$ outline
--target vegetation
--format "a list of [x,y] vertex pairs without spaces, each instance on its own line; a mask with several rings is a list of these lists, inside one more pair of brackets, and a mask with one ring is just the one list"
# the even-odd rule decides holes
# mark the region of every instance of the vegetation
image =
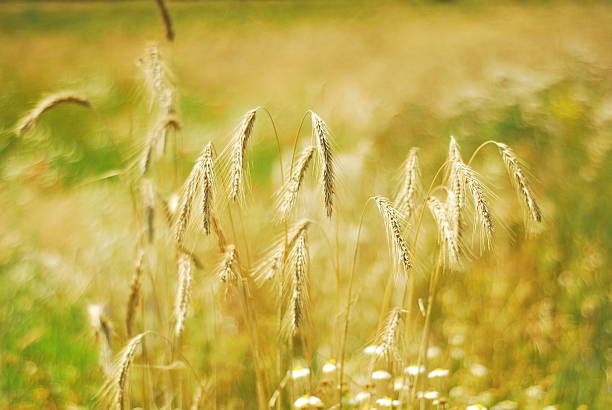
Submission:
[[5,86],[0,99],[0,207],[0,408],[378,408],[607,409],[610,326],[609,269],[612,231],[609,225],[612,165],[611,8],[602,4],[576,6],[562,2],[550,10],[531,6],[407,6],[391,2],[375,9],[365,3],[171,3],[175,40],[169,43],[155,6],[147,3],[78,5],[10,4],[0,6],[0,77]]

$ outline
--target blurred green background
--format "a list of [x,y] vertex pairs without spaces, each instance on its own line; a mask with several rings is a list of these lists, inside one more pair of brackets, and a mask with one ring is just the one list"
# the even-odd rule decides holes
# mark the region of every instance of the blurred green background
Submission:
[[[222,146],[242,113],[259,104],[268,108],[276,120],[284,149],[290,149],[294,133],[305,110],[316,109],[334,130],[346,178],[340,193],[347,198],[358,183],[357,205],[377,188],[388,186],[410,146],[421,146],[424,175],[430,175],[444,159],[449,135],[454,134],[468,152],[489,138],[509,143],[530,167],[545,214],[545,231],[526,242],[519,224],[501,229],[512,243],[496,251],[502,262],[485,261],[460,277],[450,277],[436,313],[434,332],[446,355],[458,347],[445,342],[458,327],[466,331],[465,363],[484,363],[489,370],[485,381],[456,369],[456,383],[489,406],[504,399],[520,402],[522,408],[539,409],[553,403],[560,409],[609,409],[612,317],[610,307],[612,232],[612,10],[608,2],[461,2],[270,1],[169,3],[177,34],[175,43],[168,45],[154,2],[0,3],[0,241],[0,408],[90,408],[103,378],[97,363],[97,346],[89,328],[85,307],[92,301],[109,301],[111,290],[100,286],[113,258],[129,272],[131,252],[107,241],[111,231],[125,239],[120,210],[129,208],[124,188],[113,177],[94,183],[89,181],[130,164],[143,145],[148,120],[140,72],[135,63],[150,42],[157,41],[174,75],[179,97],[178,113],[183,123],[178,158],[185,170],[208,139]],[[91,100],[95,110],[66,105],[47,113],[31,133],[20,139],[12,131],[14,124],[42,95],[66,89],[83,91]],[[270,137],[253,146],[253,184],[266,195],[274,191],[275,147]],[[504,193],[512,188],[502,182],[503,168],[492,170],[491,183]],[[516,214],[516,203],[495,202],[501,216]],[[361,180],[357,181],[351,158],[359,158]],[[262,123],[257,133],[270,136],[270,125]],[[373,332],[366,326],[356,332],[365,338]],[[478,166],[491,167],[485,155]]]

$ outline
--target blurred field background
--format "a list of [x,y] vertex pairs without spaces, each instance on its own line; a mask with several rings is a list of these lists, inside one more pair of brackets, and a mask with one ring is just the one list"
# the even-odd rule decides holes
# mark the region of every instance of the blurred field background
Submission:
[[[158,12],[152,2],[4,3],[0,5],[0,211],[0,408],[91,408],[104,378],[98,364],[98,346],[88,323],[87,306],[92,303],[106,304],[114,320],[121,321],[135,254],[134,225],[129,193],[121,178],[95,179],[127,165],[143,146],[147,112],[137,60],[152,41],[157,41],[178,85],[178,114],[183,125],[176,154],[180,175],[169,177],[168,185],[178,186],[204,144],[210,139],[223,147],[242,113],[256,106],[263,105],[274,115],[284,151],[289,151],[303,113],[311,107],[323,116],[335,134],[341,169],[339,195],[347,230],[354,234],[361,206],[369,196],[391,189],[409,147],[420,146],[425,182],[445,159],[449,135],[455,135],[467,154],[485,140],[494,139],[510,144],[531,170],[544,215],[544,229],[529,238],[519,222],[518,202],[493,201],[500,220],[506,223],[492,257],[477,258],[466,271],[446,277],[434,314],[431,339],[440,352],[433,360],[453,373],[443,388],[455,407],[477,401],[489,407],[508,399],[527,409],[610,409],[611,312],[610,307],[612,228],[612,9],[607,2],[344,2],[222,1],[169,3],[176,30],[176,42],[166,43]],[[256,408],[256,400],[247,339],[215,339],[214,304],[208,301],[189,319],[189,355],[203,376],[217,368],[217,392],[220,408]],[[263,119],[257,124],[251,154],[253,194],[250,199],[254,243],[271,240],[269,200],[279,181],[272,127]],[[372,233],[379,238],[363,248],[348,352],[359,352],[375,333],[384,282],[380,259],[381,232]],[[11,132],[18,119],[43,95],[66,89],[82,90],[92,101],[94,111],[66,105],[49,112],[25,139]],[[334,303],[335,278],[318,273],[313,312],[317,345],[335,331],[327,313]],[[476,164],[502,199],[511,189],[493,150],[484,153]],[[425,298],[426,272],[419,272],[418,295]],[[210,290],[200,289],[193,297],[210,298]],[[349,257],[340,264],[347,270]]]

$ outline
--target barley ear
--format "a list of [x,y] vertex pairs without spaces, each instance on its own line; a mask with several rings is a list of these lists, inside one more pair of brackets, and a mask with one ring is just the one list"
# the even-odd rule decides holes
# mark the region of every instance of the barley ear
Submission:
[[331,136],[329,129],[324,121],[314,112],[310,110],[312,122],[312,131],[313,137],[316,143],[321,171],[321,182],[323,190],[325,208],[327,217],[331,218],[333,211],[335,188],[335,184],[334,157],[332,151],[330,136]]
[[86,97],[70,91],[66,91],[51,95],[40,100],[33,109],[29,111],[26,115],[19,120],[15,128],[15,132],[17,136],[21,136],[31,129],[38,121],[44,113],[59,105],[70,103],[80,105],[91,109],[91,103]]
[[286,182],[277,195],[277,208],[280,214],[282,221],[287,221],[294,206],[306,172],[316,149],[314,146],[308,146],[301,154],[297,161],[292,168],[290,179]]
[[514,152],[510,147],[505,144],[496,142],[496,143],[511,179],[513,184],[521,197],[530,217],[533,222],[540,223],[542,218],[540,209],[536,201],[526,177],[525,176],[519,161]]
[[[456,232],[452,229],[451,221],[444,206],[436,197],[430,196],[427,200],[427,204],[438,226],[439,240],[441,246],[444,251],[445,259],[449,262],[451,266],[458,266],[459,262],[459,249],[458,240],[456,236]],[[453,195],[451,191],[450,195]]]
[[179,252],[178,261],[178,284],[175,305],[175,316],[176,320],[175,327],[175,334],[179,339],[184,329],[184,324],[188,314],[191,295],[192,279],[192,268],[191,263],[192,259],[190,255],[183,252]]
[[133,323],[140,298],[141,282],[143,270],[143,262],[144,254],[141,250],[138,255],[132,280],[130,285],[126,313],[126,330],[128,338],[132,336]]
[[256,117],[256,113],[259,107],[249,111],[243,116],[239,125],[232,139],[232,148],[230,160],[230,192],[229,196],[231,200],[236,201],[243,192],[245,159],[246,150],[252,131]]
[[202,160],[201,168],[202,168],[200,185],[201,189],[201,202],[202,224],[204,230],[207,235],[210,233],[211,217],[211,212],[213,197],[214,168],[212,144],[208,143],[203,152],[201,162]]
[[283,277],[284,282],[283,287],[288,295],[288,303],[284,325],[285,333],[288,338],[295,336],[302,325],[309,312],[308,272],[309,263],[306,236],[306,231],[302,230],[299,234],[291,251],[289,257],[290,262],[288,274]]
[[403,236],[403,223],[402,214],[392,206],[388,199],[382,196],[376,196],[374,199],[383,218],[388,235],[391,248],[391,252],[397,269],[401,270],[402,273],[406,275],[411,266],[408,248]]
[[402,184],[398,193],[395,198],[393,206],[408,218],[414,213],[415,205],[415,199],[419,184],[420,174],[418,156],[418,148],[412,148],[409,153],[404,166],[404,175]]

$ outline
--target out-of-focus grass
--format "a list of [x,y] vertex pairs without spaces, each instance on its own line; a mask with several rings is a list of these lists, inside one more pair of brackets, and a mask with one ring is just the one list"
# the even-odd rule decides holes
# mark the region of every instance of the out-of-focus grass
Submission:
[[[354,158],[355,168],[343,169],[347,177],[340,194],[359,205],[378,189],[384,190],[410,147],[420,145],[427,176],[442,162],[449,133],[457,136],[467,152],[489,138],[509,143],[537,176],[536,185],[545,213],[545,232],[525,241],[521,224],[501,227],[499,235],[512,241],[496,248],[496,257],[479,261],[467,272],[448,277],[434,316],[433,338],[442,351],[435,363],[453,369],[451,397],[458,406],[474,398],[490,405],[507,398],[531,410],[553,403],[564,409],[606,407],[606,371],[610,358],[610,250],[612,245],[611,210],[606,199],[612,197],[612,79],[612,9],[599,3],[583,7],[562,3],[551,9],[537,6],[471,8],[448,6],[407,8],[395,3],[373,6],[366,3],[210,2],[203,4],[170,4],[178,34],[175,46],[162,48],[176,76],[179,93],[179,113],[184,125],[178,156],[183,176],[202,144],[210,138],[222,145],[241,112],[261,104],[273,111],[285,150],[289,148],[303,112],[312,107],[323,114],[337,135],[339,151]],[[0,123],[5,130],[0,137],[1,182],[0,245],[0,406],[15,408],[65,408],[69,403],[89,407],[102,380],[97,364],[96,344],[84,316],[87,302],[109,302],[120,321],[132,255],[129,227],[122,218],[129,209],[128,192],[113,179],[82,185],[98,175],[127,166],[142,146],[147,115],[138,70],[134,63],[149,40],[163,41],[157,11],[148,2],[123,4],[0,4]],[[219,375],[220,394],[234,397],[224,403],[255,402],[247,342],[239,339],[215,346],[205,331],[192,333],[197,368],[205,375],[220,362],[232,370]],[[20,140],[9,131],[16,121],[42,94],[66,88],[84,90],[93,101],[94,111],[65,106],[47,114],[33,132]],[[373,334],[382,288],[372,275],[362,278],[364,291],[355,309],[350,348],[356,351]],[[258,124],[252,156],[254,185],[262,197],[274,191],[275,148],[269,124]],[[493,163],[491,150],[476,163],[504,199],[510,191],[501,165]],[[494,201],[501,220],[513,220],[518,203]],[[487,375],[477,377],[469,369],[478,363],[488,367]],[[365,248],[361,260],[376,261],[376,250]],[[315,323],[325,323],[326,308],[315,309]],[[193,322],[208,323],[206,315],[197,313]],[[326,323],[317,337],[334,330]],[[331,306],[332,301],[321,300],[319,306]]]

